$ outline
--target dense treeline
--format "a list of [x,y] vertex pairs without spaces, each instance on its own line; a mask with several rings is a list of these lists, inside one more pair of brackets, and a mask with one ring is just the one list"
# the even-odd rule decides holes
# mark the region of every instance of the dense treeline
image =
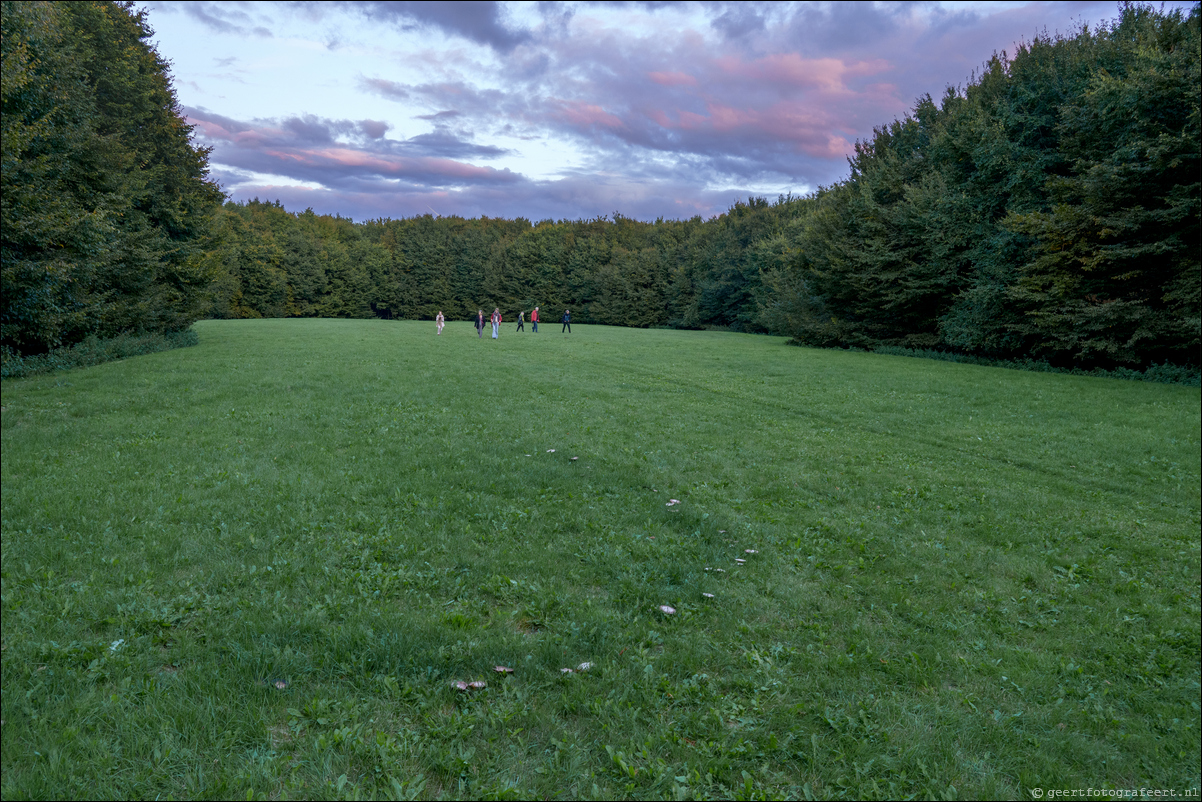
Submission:
[[212,290],[212,317],[306,316],[431,318],[440,310],[450,318],[472,318],[477,309],[498,306],[508,314],[537,305],[549,310],[573,309],[581,321],[631,326],[728,327],[740,330],[761,330],[753,297],[764,262],[762,243],[780,232],[810,201],[784,197],[775,205],[755,198],[712,220],[638,222],[621,216],[574,222],[420,217],[355,224],[345,218],[286,212],[277,202],[227,203],[216,217],[215,233],[221,244],[206,256],[219,277]]
[[1127,4],[1115,24],[1067,37],[1040,37],[1018,49],[1012,60],[995,56],[964,94],[949,90],[938,106],[925,97],[906,118],[876,130],[872,139],[857,146],[849,179],[818,194],[812,211],[785,237],[794,254],[787,264],[767,274],[763,321],[807,343],[949,349],[989,357],[1033,356],[1058,364],[1100,365],[1199,364],[1200,237],[1199,9],[1186,15]]
[[497,305],[509,318],[538,304],[547,319],[570,307],[579,322],[774,332],[806,344],[870,348],[909,348],[991,359],[1037,359],[1065,367],[1199,365],[1202,295],[1200,268],[1200,15],[1125,4],[1114,23],[1064,36],[1041,36],[988,62],[967,88],[920,100],[911,112],[857,145],[848,179],[808,196],[739,202],[715,219],[637,221],[620,216],[561,222],[428,216],[366,222],[285,210],[276,202],[225,203],[206,176],[207,151],[191,147],[162,59],[145,43],[150,29],[128,3],[4,3],[3,347],[23,354],[125,331],[176,331],[200,315],[215,317],[315,316],[465,319]]
[[207,179],[207,152],[190,144],[191,130],[179,113],[166,62],[150,47],[146,12],[134,10],[130,2],[6,2],[2,3],[2,191],[0,195],[0,342],[6,353],[35,354],[95,337],[106,338],[130,332],[166,333],[184,330],[200,315],[212,277],[201,270],[200,247],[211,213],[222,201],[221,191]]
[[805,198],[751,199],[710,220],[640,222],[620,217],[571,222],[423,217],[363,223],[284,210],[271,203],[227,204],[217,217],[224,244],[210,254],[218,275],[211,315],[240,317],[299,315],[430,318],[440,309],[451,318],[470,318],[477,308],[574,310],[579,320],[630,326],[718,327],[787,334],[799,342],[820,345],[933,349],[996,359],[1031,358],[1084,367],[1198,363],[1200,323],[1199,224],[1199,14],[1127,5],[1113,24],[1067,36],[1039,36],[1011,57],[995,56],[965,91],[949,90],[938,104],[924,97],[904,119],[877,129],[869,141],[858,143],[848,179]]

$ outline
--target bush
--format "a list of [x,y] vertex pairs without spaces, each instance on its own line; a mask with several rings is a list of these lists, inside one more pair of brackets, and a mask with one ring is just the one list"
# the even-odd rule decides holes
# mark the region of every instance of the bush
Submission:
[[163,334],[157,333],[125,333],[109,339],[102,340],[94,336],[72,346],[52,350],[47,353],[22,357],[5,346],[0,353],[0,377],[5,379],[18,378],[95,365],[124,358],[196,345],[200,342],[197,333],[190,328],[182,331]]

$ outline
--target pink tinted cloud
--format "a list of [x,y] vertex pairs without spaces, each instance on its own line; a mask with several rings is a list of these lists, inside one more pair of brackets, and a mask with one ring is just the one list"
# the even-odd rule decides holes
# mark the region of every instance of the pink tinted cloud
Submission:
[[795,151],[817,158],[836,159],[851,151],[852,145],[846,138],[834,133],[829,113],[801,102],[780,101],[764,109],[729,106],[711,100],[707,105],[708,116],[685,112],[681,114],[681,124],[693,128],[707,128],[721,135],[741,135],[789,143]]
[[[597,103],[559,100],[555,120],[584,136],[593,136],[598,128],[636,145],[660,140],[664,147],[684,152],[705,153],[726,150],[734,152],[760,148],[805,155],[816,159],[841,161],[854,147],[844,134],[857,130],[854,122],[864,117],[861,106],[897,103],[892,85],[877,83],[852,90],[847,83],[850,77],[870,75],[888,68],[887,62],[860,60],[845,62],[835,59],[800,59],[787,54],[748,61],[729,58],[709,59],[698,65],[702,74],[722,73],[726,80],[709,80],[702,91],[686,73],[645,73],[670,79],[643,85],[641,97],[633,91],[606,92],[603,87],[593,95],[608,100],[636,100],[637,106],[616,102],[604,107]],[[684,88],[684,95],[666,95],[657,87]],[[764,92],[766,82],[777,85]]]
[[236,132],[232,132],[220,123],[204,119],[199,119],[195,117],[188,117],[187,121],[205,140],[222,140],[233,141]]
[[573,127],[586,129],[598,127],[611,130],[622,130],[628,126],[622,118],[598,105],[577,101],[559,100],[552,100],[552,105],[559,106],[559,111],[553,115]]
[[669,87],[676,86],[698,86],[698,79],[689,74],[677,71],[667,72],[654,71],[646,74],[654,82],[660,85]]
[[752,81],[763,81],[784,86],[814,89],[833,94],[844,94],[850,91],[846,79],[879,73],[890,69],[890,63],[883,59],[848,61],[835,57],[805,58],[796,52],[772,54],[758,59],[747,61],[738,56],[729,56],[716,60],[715,64],[724,74]]
[[672,48],[628,48],[633,43],[616,38],[607,44],[608,53],[560,54],[560,58],[609,65],[608,69],[580,70],[568,81],[555,82],[559,97],[544,107],[544,119],[588,141],[592,147],[604,147],[599,136],[614,137],[631,146],[718,158],[738,159],[793,176],[814,172],[814,161],[798,162],[799,155],[837,167],[854,148],[850,140],[883,121],[882,108],[901,113],[907,105],[892,82],[881,78],[894,75],[892,60],[858,54],[805,56],[776,44],[766,54],[756,55],[737,47],[714,48],[682,36]]
[[296,180],[320,183],[327,187],[398,182],[429,187],[492,184],[510,184],[524,179],[510,170],[477,165],[438,153],[440,149],[469,151],[477,146],[451,137],[418,137],[405,141],[388,140],[366,131],[362,121],[331,120],[313,117],[246,122],[223,117],[201,109],[188,111],[188,119],[201,143],[214,146],[212,161],[241,170],[287,176]]
[[367,172],[385,176],[401,177],[411,175],[431,176],[436,175],[462,180],[493,180],[510,172],[465,163],[452,160],[426,157],[413,158],[386,156],[349,148],[341,147],[292,151],[288,152],[265,150],[264,153],[278,158],[302,161],[314,166],[331,166],[347,168],[361,168]]
[[273,127],[246,128],[239,130],[227,123],[202,118],[192,115],[187,118],[189,124],[193,125],[207,141],[223,141],[235,144],[240,147],[255,147],[276,141],[288,135],[281,129]]

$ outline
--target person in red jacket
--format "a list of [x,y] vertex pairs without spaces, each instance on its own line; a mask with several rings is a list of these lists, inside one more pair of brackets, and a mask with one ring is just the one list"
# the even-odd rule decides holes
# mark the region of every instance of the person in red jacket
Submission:
[[539,311],[539,307],[536,306],[532,311],[530,320],[532,325],[533,333],[538,333],[538,325],[539,319],[538,315]]

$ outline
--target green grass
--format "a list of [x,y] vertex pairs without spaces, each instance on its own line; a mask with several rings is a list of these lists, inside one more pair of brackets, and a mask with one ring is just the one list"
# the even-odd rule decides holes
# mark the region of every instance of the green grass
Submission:
[[[480,340],[466,323],[435,337],[433,323],[303,320],[198,323],[200,345],[67,373],[3,382],[2,635],[3,797],[104,797],[1000,797],[1031,799],[1031,788],[1199,788],[1200,395],[1196,388],[1009,370],[886,356],[784,347],[780,338],[589,327]],[[451,689],[457,679],[488,681],[476,694]],[[560,673],[588,660],[590,672]]]

